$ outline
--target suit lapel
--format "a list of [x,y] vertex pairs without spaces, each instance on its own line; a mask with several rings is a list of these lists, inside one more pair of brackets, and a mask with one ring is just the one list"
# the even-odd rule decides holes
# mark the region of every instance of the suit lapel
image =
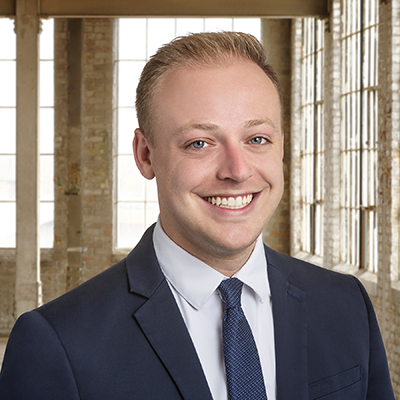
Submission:
[[266,248],[266,253],[268,264],[268,275],[270,284],[272,300],[275,340],[276,364],[277,400],[291,400],[295,398],[298,400],[308,400],[308,394],[307,338],[306,313],[306,293],[288,280],[292,266],[288,264],[287,258]]
[[167,282],[159,267],[152,243],[152,235],[153,229],[151,228],[145,234],[143,238],[136,248],[127,258],[128,277],[131,291],[147,298],[144,304],[134,313],[134,317],[141,327],[148,340],[175,382],[184,399],[191,400],[212,400],[211,394],[194,346],[175,300]]
[[[137,246],[127,258],[127,271],[131,291],[148,299],[134,313],[134,317],[138,322],[147,338],[174,380],[184,399],[191,400],[213,400],[195,349],[172,293],[159,267],[154,251],[152,240],[153,228],[149,228]],[[293,267],[284,256],[266,247],[266,255],[268,263],[268,276],[270,284],[273,308],[276,362],[277,400],[307,400],[308,396],[306,302],[305,292],[290,281],[290,274]]]

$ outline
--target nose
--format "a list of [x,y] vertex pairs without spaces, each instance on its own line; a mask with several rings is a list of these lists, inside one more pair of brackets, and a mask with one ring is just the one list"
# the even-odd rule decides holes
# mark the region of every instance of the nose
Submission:
[[218,160],[218,170],[217,175],[219,179],[224,180],[229,180],[234,181],[238,183],[245,181],[252,176],[252,171],[251,166],[249,162],[248,156],[245,151],[240,144],[231,144],[226,146],[225,146],[219,155]]

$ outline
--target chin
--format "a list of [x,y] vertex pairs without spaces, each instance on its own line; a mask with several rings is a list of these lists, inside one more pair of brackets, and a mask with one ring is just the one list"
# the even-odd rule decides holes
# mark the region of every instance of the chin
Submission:
[[236,240],[239,238],[232,238],[232,240],[227,240],[227,237],[222,240],[218,241],[218,240],[213,241],[213,245],[221,255],[227,255],[225,256],[234,255],[240,253],[252,246],[253,246],[257,239],[259,235],[256,235],[253,240],[249,240],[249,236],[241,238],[243,240]]

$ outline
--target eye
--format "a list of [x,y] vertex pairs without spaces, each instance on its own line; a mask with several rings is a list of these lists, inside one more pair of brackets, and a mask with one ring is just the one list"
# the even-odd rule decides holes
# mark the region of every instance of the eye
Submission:
[[257,145],[264,144],[266,140],[265,138],[261,137],[255,137],[250,140],[251,145],[252,144],[256,144]]
[[192,143],[191,144],[192,147],[196,149],[201,149],[207,146],[207,143],[206,142],[202,140],[197,140],[199,141],[196,141]]

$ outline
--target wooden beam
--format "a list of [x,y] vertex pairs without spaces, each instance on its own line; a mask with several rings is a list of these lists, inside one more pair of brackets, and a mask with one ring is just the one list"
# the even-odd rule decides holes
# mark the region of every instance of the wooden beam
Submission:
[[194,0],[190,1],[186,0],[100,0],[40,0],[39,16],[58,17],[115,17],[150,16],[155,17],[160,16],[177,16],[181,17],[192,16],[207,17],[216,16],[237,17],[241,16],[246,17],[252,16],[285,18],[305,16],[328,16],[328,0]]
[[[185,0],[112,0],[38,0],[38,13],[40,17],[119,17],[191,17],[261,17],[286,18],[312,16],[317,17],[326,17],[329,13],[328,0],[216,0],[195,0],[191,1]],[[16,17],[16,0],[0,0],[0,17]]]
[[16,13],[16,0],[0,0],[0,17],[15,17]]

